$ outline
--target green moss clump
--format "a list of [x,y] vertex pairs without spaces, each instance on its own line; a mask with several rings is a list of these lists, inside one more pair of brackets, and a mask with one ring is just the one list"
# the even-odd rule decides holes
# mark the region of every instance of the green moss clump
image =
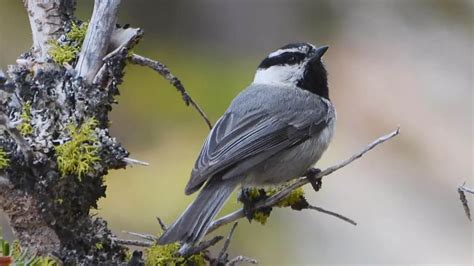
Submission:
[[205,266],[206,264],[203,253],[196,254],[186,258],[184,257],[180,257],[177,252],[181,246],[177,243],[165,245],[154,245],[149,248],[145,250],[146,257],[145,261],[145,265],[150,266],[169,266],[188,265]]
[[2,149],[0,147],[0,170],[8,167],[10,162],[9,158],[7,156],[6,152]]
[[128,248],[125,252],[126,257],[125,258],[125,262],[130,262],[130,259],[131,261],[133,255],[133,251],[129,249]]
[[76,58],[77,54],[80,52],[80,48],[68,45],[61,45],[59,42],[55,41],[51,41],[50,43],[51,47],[48,52],[51,57],[52,57],[53,61],[60,65],[64,65],[63,64],[71,61]]
[[[294,206],[300,203],[303,198],[304,200],[304,190],[300,187],[291,192],[290,194],[280,201],[277,205],[279,207],[289,207]],[[272,190],[266,195],[269,195],[270,196],[279,191],[275,189]]]
[[97,126],[98,122],[93,118],[87,120],[79,127],[73,124],[68,124],[66,128],[71,139],[65,143],[55,147],[57,158],[58,167],[63,176],[70,174],[74,174],[80,179],[85,174],[92,172],[94,163],[100,160],[98,155],[99,147],[93,145],[97,140],[94,130]]
[[84,40],[87,31],[88,23],[84,22],[78,27],[77,24],[73,23],[70,30],[66,35],[66,42],[59,42],[55,40],[50,41],[51,47],[48,52],[55,63],[62,65],[71,61],[75,59],[80,52],[82,44]]
[[[282,208],[286,207],[290,207],[295,210],[301,210],[307,208],[309,205],[304,196],[304,191],[301,187],[294,190],[287,196],[279,202],[276,206]],[[275,194],[280,191],[284,187],[276,187],[272,188],[263,189],[259,188],[250,188],[246,190],[247,195],[252,201],[256,202],[267,199]],[[263,225],[266,224],[271,213],[272,208],[265,208],[257,210],[253,214],[252,219],[258,222]]]
[[30,102],[26,102],[24,105],[23,103],[22,112],[20,116],[22,122],[21,124],[17,126],[17,128],[23,136],[31,135],[33,132],[33,128],[31,125],[31,106]]
[[88,22],[83,22],[79,27],[76,23],[72,23],[71,29],[70,30],[66,35],[66,37],[70,40],[71,40],[82,43],[85,38],[87,31],[88,26]]
[[268,219],[270,215],[270,212],[267,213],[259,211],[256,211],[253,215],[252,219],[258,222],[263,225],[265,225],[266,224]]
[[258,188],[250,188],[247,190],[247,194],[250,199],[254,200],[258,200],[261,196],[261,194],[262,190]]
[[102,250],[104,248],[102,243],[98,242],[95,244],[95,248],[98,250]]

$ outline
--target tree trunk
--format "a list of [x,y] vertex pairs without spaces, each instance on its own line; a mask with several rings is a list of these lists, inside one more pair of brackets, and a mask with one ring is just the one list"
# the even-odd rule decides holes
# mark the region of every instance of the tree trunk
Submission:
[[24,0],[32,31],[33,43],[32,50],[19,57],[16,65],[9,65],[7,78],[0,72],[0,130],[0,186],[0,208],[7,214],[10,225],[21,246],[43,255],[52,254],[66,263],[102,264],[121,263],[125,261],[125,248],[116,243],[105,221],[90,216],[90,209],[96,208],[98,199],[105,196],[105,187],[103,178],[109,170],[126,167],[128,153],[108,132],[108,115],[118,93],[118,85],[122,82],[123,70],[129,49],[138,42],[143,32],[139,29],[116,27],[117,13],[120,0],[95,1],[94,11],[88,27],[83,22],[73,19],[76,0]]

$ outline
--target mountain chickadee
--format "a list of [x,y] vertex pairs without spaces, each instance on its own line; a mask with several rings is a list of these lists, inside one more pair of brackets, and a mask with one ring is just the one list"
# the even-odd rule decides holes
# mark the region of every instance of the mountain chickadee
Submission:
[[238,185],[247,186],[260,186],[280,184],[303,175],[317,162],[328,146],[333,134],[336,117],[335,109],[329,99],[327,73],[321,59],[329,47],[323,46],[318,48],[308,43],[294,43],[285,46],[269,54],[258,66],[253,83],[236,97],[208,135],[196,162],[185,190],[187,196],[204,186],[197,197],[184,212],[164,233],[158,240],[159,245],[179,241],[183,243],[181,253],[204,237],[211,223],[233,191]]

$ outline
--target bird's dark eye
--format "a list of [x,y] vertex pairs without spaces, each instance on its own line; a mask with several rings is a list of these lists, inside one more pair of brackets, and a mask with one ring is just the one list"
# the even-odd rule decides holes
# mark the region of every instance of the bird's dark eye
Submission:
[[289,62],[292,63],[296,62],[297,58],[294,56],[293,56],[289,58]]

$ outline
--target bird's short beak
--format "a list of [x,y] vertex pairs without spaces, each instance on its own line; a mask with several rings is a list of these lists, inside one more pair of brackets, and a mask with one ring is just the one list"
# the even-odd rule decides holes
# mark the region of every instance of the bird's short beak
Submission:
[[317,47],[315,54],[315,56],[313,57],[320,58],[324,55],[327,50],[328,50],[329,46],[323,46],[318,48]]

